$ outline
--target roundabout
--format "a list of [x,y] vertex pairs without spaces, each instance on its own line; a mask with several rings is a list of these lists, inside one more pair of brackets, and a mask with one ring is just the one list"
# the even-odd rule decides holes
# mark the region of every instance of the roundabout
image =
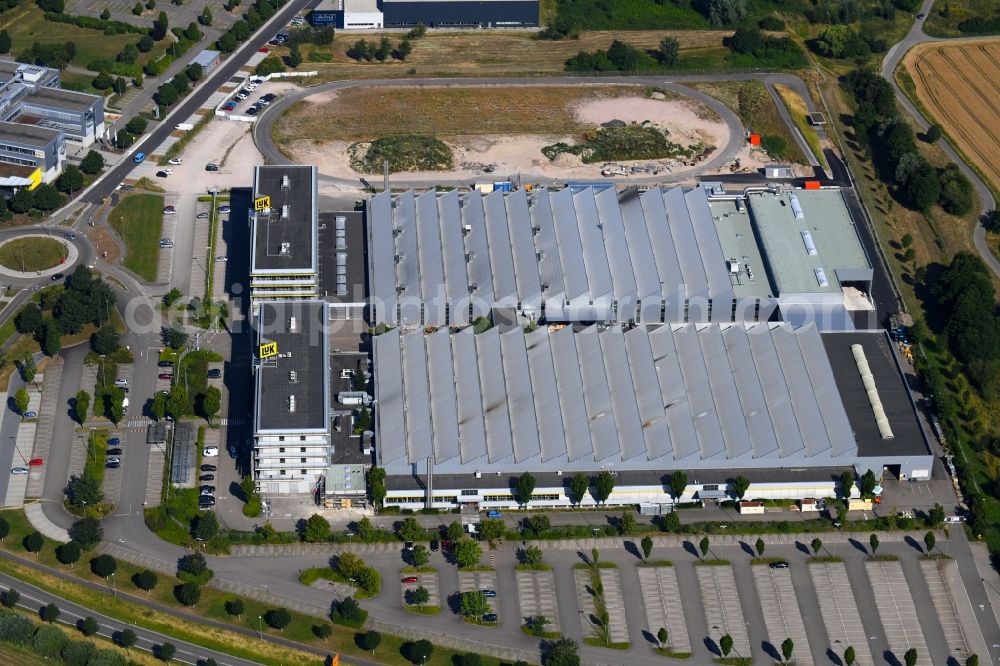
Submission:
[[29,279],[41,276],[47,276],[66,271],[73,266],[79,256],[79,252],[75,245],[67,239],[50,234],[40,234],[36,233],[13,237],[0,242],[0,275],[17,279]]

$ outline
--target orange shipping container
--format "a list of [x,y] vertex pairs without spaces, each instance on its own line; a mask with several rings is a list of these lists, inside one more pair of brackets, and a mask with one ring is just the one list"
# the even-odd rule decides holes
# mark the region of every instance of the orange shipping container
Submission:
[[759,146],[761,141],[761,138],[759,134],[751,134],[750,137],[750,144],[754,146]]
[[804,189],[809,190],[820,190],[820,181],[806,181],[804,184]]

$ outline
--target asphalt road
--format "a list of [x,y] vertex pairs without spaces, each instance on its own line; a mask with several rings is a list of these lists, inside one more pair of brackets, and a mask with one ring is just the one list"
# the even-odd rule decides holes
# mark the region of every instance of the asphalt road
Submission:
[[[697,75],[681,76],[564,77],[420,79],[359,80],[329,82],[315,85],[281,98],[262,112],[253,126],[255,143],[268,163],[279,164],[290,163],[273,142],[272,133],[274,122],[294,103],[316,94],[355,87],[416,86],[564,85],[612,84],[661,86],[702,102],[719,114],[729,129],[729,138],[722,150],[695,169],[672,175],[605,179],[611,182],[625,182],[633,184],[666,183],[690,179],[698,175],[719,170],[734,158],[745,142],[745,128],[734,112],[715,98],[690,88],[683,87],[683,82],[763,79],[773,96],[773,83],[779,83],[791,87],[802,95],[803,99],[810,99],[802,80],[792,74],[722,74],[713,76]],[[442,184],[471,186],[483,177],[449,180],[408,180],[397,175],[391,178],[393,187],[422,187],[431,184]],[[343,178],[321,175],[323,182],[355,187],[359,186],[359,178]],[[522,174],[525,179],[540,185],[559,184],[567,179],[545,178],[530,174]],[[789,124],[791,131],[796,132],[794,124]]]
[[[140,152],[149,153],[159,146],[173,131],[176,121],[185,119],[197,110],[221,85],[238,72],[253,52],[266,45],[271,36],[271,26],[285,24],[296,14],[310,4],[310,0],[292,0],[279,10],[269,24],[258,31],[233,54],[213,71],[202,85],[172,109],[170,113],[153,132],[145,136],[132,147],[130,155]],[[129,156],[122,162],[105,173],[97,184],[88,191],[83,200],[90,203],[98,204],[126,179],[135,165]]]
[[[881,67],[882,76],[892,85],[898,104],[902,106],[915,121],[921,130],[926,130],[930,123],[920,112],[896,83],[894,73],[907,52],[916,45],[927,42],[946,41],[950,43],[959,42],[968,39],[982,39],[982,37],[956,38],[945,40],[927,35],[923,30],[923,20],[917,20],[902,41],[893,46],[884,57]],[[970,167],[945,138],[938,140],[938,145],[959,168],[970,181],[980,201],[981,213],[996,209],[996,202],[988,186]],[[1000,262],[993,254],[986,240],[985,228],[981,224],[976,226],[972,236],[977,253],[995,275],[1000,276]],[[933,7],[935,0],[924,0],[919,12],[929,14]]]

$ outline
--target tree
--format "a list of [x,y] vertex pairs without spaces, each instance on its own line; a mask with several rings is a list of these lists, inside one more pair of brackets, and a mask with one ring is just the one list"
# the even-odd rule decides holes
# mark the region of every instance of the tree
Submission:
[[9,535],[10,526],[6,519],[0,517],[0,543]]
[[542,662],[543,666],[580,666],[580,659],[578,655],[578,645],[573,639],[565,638],[561,638],[554,641],[543,644],[543,655]]
[[54,357],[61,350],[61,338],[63,334],[63,330],[59,320],[49,317],[44,319],[38,335],[40,338],[40,345],[43,352],[50,357]]
[[407,594],[407,602],[412,605],[422,606],[430,600],[430,596],[428,590],[422,586],[421,586],[413,590],[409,590]]
[[536,484],[536,478],[527,471],[519,476],[515,484],[514,493],[514,497],[518,504],[522,506],[527,506],[531,500]]
[[286,69],[281,59],[276,56],[269,56],[259,63],[255,69],[255,73],[259,76],[267,76],[274,73],[278,73],[286,71]]
[[657,56],[661,63],[667,66],[673,66],[678,61],[679,47],[679,43],[674,37],[667,37],[660,40]]
[[219,524],[215,513],[211,511],[200,512],[192,521],[191,531],[192,535],[196,540],[205,541],[211,540],[217,536],[219,531]]
[[811,543],[811,545],[814,555],[818,555],[819,552],[822,548],[822,541],[818,538],[814,538]]
[[373,654],[381,642],[381,634],[375,630],[368,630],[370,631],[358,634],[358,645],[363,649],[372,652]]
[[156,420],[159,421],[163,419],[167,412],[168,394],[164,392],[158,392],[152,400],[151,411]]
[[979,660],[978,655],[972,654],[967,658],[965,662],[965,666],[979,666]]
[[932,551],[936,543],[936,537],[933,531],[928,531],[924,536],[923,540],[928,554]]
[[755,548],[758,557],[762,557],[766,547],[764,540],[762,538],[758,537],[755,543]]
[[241,617],[245,610],[244,603],[240,598],[232,598],[234,599],[227,600],[224,605],[227,614],[238,618]]
[[859,490],[862,496],[866,498],[871,497],[875,488],[878,486],[878,480],[872,470],[867,470],[860,480],[859,485]]
[[461,614],[467,617],[480,617],[491,612],[491,608],[488,599],[482,591],[470,591],[462,594],[460,604],[460,610]]
[[106,554],[102,554],[95,557],[90,560],[91,569],[94,574],[102,578],[106,579],[116,572],[117,568],[117,562],[113,556]]
[[316,543],[328,541],[331,533],[329,522],[322,516],[318,514],[314,514],[306,521],[303,533],[303,537],[306,542]]
[[11,211],[17,214],[21,214],[28,213],[33,206],[34,196],[32,192],[26,188],[22,188],[17,190],[8,202],[8,206]]
[[455,520],[450,523],[446,532],[446,538],[453,542],[456,542],[463,537],[464,531],[462,525],[459,521]]
[[90,394],[84,390],[77,391],[77,393],[73,401],[73,405],[74,415],[78,423],[82,425],[85,423],[88,414],[90,402]]
[[582,473],[578,473],[570,480],[570,488],[572,495],[573,504],[580,505],[583,499],[586,495],[590,485],[590,480],[588,476]]
[[37,554],[44,545],[44,540],[41,534],[35,530],[23,537],[22,544],[26,550],[37,555]]
[[909,648],[904,654],[904,661],[906,666],[916,666],[917,660],[917,650],[914,648]]
[[491,544],[503,538],[506,532],[506,526],[502,518],[487,518],[480,521],[480,533],[483,538]]
[[408,56],[412,53],[412,45],[409,39],[402,39],[399,44],[394,55],[401,61],[405,61]]
[[669,484],[670,490],[675,502],[679,502],[687,486],[688,480],[686,473],[680,470],[676,470],[669,478]]
[[877,534],[872,534],[870,537],[869,542],[871,549],[871,555],[873,558],[880,543]]
[[148,125],[148,121],[143,117],[137,115],[129,120],[125,127],[131,134],[141,135],[146,129]]
[[199,29],[197,23],[192,21],[187,27],[184,32],[184,36],[191,41],[197,41],[201,39],[203,35]]
[[849,470],[842,473],[840,479],[840,489],[842,498],[849,499],[852,493],[854,485],[854,474]]
[[746,0],[709,0],[707,4],[707,11],[709,20],[712,25],[717,27],[727,25],[731,25],[737,23],[747,16],[748,9]]
[[162,84],[158,89],[155,96],[157,102],[163,106],[169,106],[178,100],[178,92],[171,82]]
[[430,556],[427,548],[422,545],[416,545],[410,552],[410,561],[412,565],[419,568],[425,566],[429,561]]
[[77,562],[81,555],[81,548],[78,542],[72,540],[64,544],[61,544],[56,547],[56,555],[59,562],[70,567]]
[[56,627],[45,625],[37,629],[32,640],[32,645],[36,653],[47,660],[55,660],[59,661],[63,649],[68,642],[68,638],[62,630]]
[[424,534],[424,530],[414,517],[408,517],[396,525],[396,534],[401,540],[408,541],[415,541],[420,539]]
[[44,622],[51,623],[55,622],[60,614],[59,608],[52,602],[41,608],[39,613],[41,618]]
[[404,644],[406,658],[414,664],[424,664],[429,660],[433,653],[433,644],[429,641],[425,639],[421,639],[416,641],[408,642]]
[[938,503],[937,503],[928,511],[928,521],[931,526],[935,527],[943,523],[945,516],[945,512],[943,507]]
[[594,492],[594,499],[600,504],[606,502],[613,490],[615,483],[615,478],[610,472],[605,470],[598,475]]
[[202,25],[207,26],[211,26],[213,21],[213,17],[210,8],[206,5],[199,19]]
[[322,624],[313,625],[312,630],[314,635],[326,642],[329,637],[332,633],[332,627],[327,623],[320,623]]
[[175,646],[169,642],[165,642],[160,645],[156,652],[159,659],[165,662],[170,662],[175,654],[176,650]]
[[88,616],[82,620],[80,627],[81,632],[85,637],[90,637],[96,634],[100,628],[100,625],[96,619],[91,616]]
[[17,604],[20,598],[19,592],[14,588],[9,588],[3,595],[3,605],[8,608],[14,608]]
[[102,527],[99,520],[94,517],[85,517],[73,523],[69,530],[69,534],[72,539],[79,544],[82,549],[86,550],[90,550],[100,543],[104,536]]
[[63,203],[64,199],[62,195],[55,186],[48,184],[42,184],[34,191],[33,206],[41,211],[48,212],[59,208]]
[[107,71],[101,71],[92,81],[92,87],[102,91],[110,89],[113,85],[113,79]]
[[657,631],[657,636],[658,646],[661,648],[667,647],[669,635],[667,628],[662,627]]
[[25,334],[33,334],[37,332],[41,325],[42,321],[42,314],[40,309],[33,303],[29,303],[20,309],[14,320],[16,330],[20,333]]
[[376,467],[372,466],[366,474],[367,489],[369,497],[373,505],[377,508],[381,508],[387,493],[385,482],[386,473],[384,468]]
[[291,622],[291,616],[289,611],[285,608],[269,609],[265,614],[264,619],[269,626],[280,631],[287,627]]
[[56,184],[58,191],[71,194],[82,189],[84,182],[83,176],[81,170],[75,164],[69,164],[64,167],[63,173],[57,179]]
[[925,134],[925,140],[929,143],[935,143],[942,138],[943,131],[941,125],[934,123],[936,124],[931,124]]
[[70,640],[63,647],[60,654],[63,662],[66,666],[83,666],[103,664],[108,662],[98,661],[101,658],[96,656],[97,649],[95,643],[91,641],[84,641]]
[[530,566],[537,566],[541,564],[543,559],[543,551],[537,546],[532,545],[525,548],[520,551],[520,556],[523,563]]
[[641,543],[641,549],[643,554],[643,558],[647,562],[652,552],[653,546],[653,542],[651,537],[647,535],[642,538]]
[[733,483],[733,491],[738,500],[742,500],[744,497],[750,485],[750,481],[744,476],[741,475],[736,477]]
[[478,564],[482,554],[482,550],[479,544],[470,538],[463,536],[454,546],[454,553],[456,561],[460,567],[472,567]]
[[151,570],[145,569],[133,575],[132,580],[133,584],[140,589],[148,593],[154,589],[158,583],[158,575]]
[[14,400],[16,411],[23,417],[28,409],[30,399],[28,393],[23,387],[15,391]]
[[379,42],[378,46],[374,47],[374,57],[381,62],[383,62],[388,59],[392,52],[391,42],[387,36],[382,36]]
[[204,556],[200,552],[197,552],[181,557],[178,561],[177,569],[179,574],[187,574],[196,578],[204,576],[212,571],[208,567]]
[[99,173],[104,168],[104,161],[103,156],[98,152],[90,149],[81,162],[80,169],[85,173],[91,175]]
[[6,30],[2,30],[0,33],[0,53],[5,54],[9,53],[11,48],[12,44],[11,38]]
[[189,406],[187,393],[182,383],[177,383],[172,387],[167,399],[166,409],[169,414],[177,421],[181,418],[189,411]]
[[105,21],[109,20],[111,16],[110,9],[107,7],[105,7],[100,15],[100,18]]
[[159,41],[165,38],[169,27],[169,21],[166,12],[160,11],[153,24],[153,28],[151,35],[155,41]]
[[175,598],[183,605],[188,606],[195,606],[200,600],[201,593],[198,585],[191,582],[187,582],[176,586],[174,589]]
[[81,475],[71,477],[68,486],[68,495],[71,503],[78,507],[89,505],[93,506],[99,503],[103,500],[103,492],[100,485],[92,475]]
[[288,55],[285,59],[286,64],[293,69],[298,67],[302,63],[303,59],[301,53],[297,44],[293,44]]
[[844,660],[845,666],[853,666],[856,661],[856,657],[855,650],[853,646],[849,646],[845,649],[844,656]]
[[790,637],[784,640],[781,644],[781,650],[784,662],[790,662],[794,647],[794,643]]
[[113,325],[106,323],[99,328],[91,337],[90,343],[93,350],[99,355],[110,355],[119,349],[119,336]]
[[116,634],[116,642],[122,647],[123,647],[128,651],[137,643],[137,636],[134,631],[128,628],[126,628]]
[[733,647],[733,639],[729,634],[725,634],[720,638],[719,645],[721,652],[724,657],[728,657]]
[[702,559],[706,556],[709,550],[710,546],[710,542],[708,537],[703,537],[699,543],[699,549]]

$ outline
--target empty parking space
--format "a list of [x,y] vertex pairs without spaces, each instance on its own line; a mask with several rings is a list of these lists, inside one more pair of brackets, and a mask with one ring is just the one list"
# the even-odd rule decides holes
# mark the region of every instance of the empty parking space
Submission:
[[[604,595],[604,602],[608,615],[610,639],[611,643],[628,643],[628,632],[624,609],[624,601],[622,597],[619,573],[616,569],[600,569],[600,579]],[[604,640],[604,630],[601,626],[596,602],[595,591],[591,584],[591,569],[575,569],[574,572],[579,606],[582,611],[581,621],[585,636]]]
[[211,221],[208,216],[211,209],[211,201],[205,202],[198,201],[196,208],[196,215],[202,215],[206,217],[197,217],[192,221],[193,227],[193,238],[192,261],[190,269],[190,279],[188,293],[191,297],[203,298],[205,293],[208,265],[215,258],[210,253],[210,237]]
[[[54,420],[60,408],[58,402],[63,367],[63,363],[53,362],[48,365],[44,374],[37,374],[32,386],[28,386],[29,402],[29,410],[38,413],[32,458],[40,458],[44,461],[42,466],[31,468],[25,491],[26,497],[40,497],[43,491],[46,466],[50,458],[49,454],[54,426]],[[41,394],[34,388],[34,384],[41,385]],[[65,446],[69,443],[59,442],[56,446]]]
[[968,643],[959,618],[957,607],[953,601],[945,575],[946,567],[955,565],[953,560],[921,560],[920,566],[927,585],[927,589],[942,627],[948,650],[950,654],[961,661],[961,657],[971,655]]
[[426,606],[441,606],[440,591],[437,572],[424,572],[417,574],[411,574],[401,573],[401,580],[415,579],[415,582],[403,582],[401,586],[401,602],[406,606],[406,597],[408,592],[423,587],[428,591],[429,599]]
[[710,638],[717,643],[722,636],[728,634],[733,640],[733,650],[740,657],[750,657],[750,647],[748,634],[737,591],[734,574],[730,565],[717,566],[703,565],[696,567],[697,576],[703,599],[706,620],[710,633]]
[[528,617],[544,616],[548,621],[545,630],[561,634],[561,629],[555,590],[554,576],[552,571],[516,571],[516,578],[520,612],[522,625]]
[[674,567],[639,567],[638,572],[647,622],[647,629],[654,637],[660,628],[668,629],[669,643],[671,649],[677,652],[691,652],[691,646],[683,612],[683,607]]
[[917,650],[918,664],[931,664],[930,658],[911,595],[900,563],[896,561],[870,561],[865,563],[872,590],[891,651],[901,662],[905,652],[911,647]]
[[787,638],[791,639],[795,646],[795,663],[799,666],[813,666],[813,659],[804,625],[792,582],[790,569],[773,569],[767,566],[756,565],[752,567],[755,584],[763,613],[769,641],[779,653],[781,644]]
[[868,636],[862,623],[847,573],[843,562],[809,564],[809,571],[818,597],[820,609],[831,645],[826,647],[841,656],[848,646],[853,646],[856,653],[856,663],[860,666],[873,666],[873,660],[868,645]]

